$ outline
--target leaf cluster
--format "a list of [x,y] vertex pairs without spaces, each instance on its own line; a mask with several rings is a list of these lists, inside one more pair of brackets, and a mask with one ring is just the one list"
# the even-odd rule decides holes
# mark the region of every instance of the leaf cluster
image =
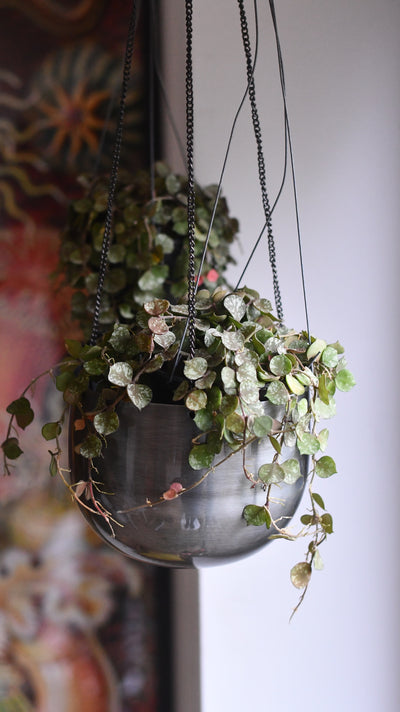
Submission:
[[[149,173],[143,171],[134,176],[121,176],[116,192],[113,214],[112,242],[109,254],[109,267],[105,279],[100,322],[104,329],[110,328],[115,321],[129,324],[138,308],[151,299],[167,297],[172,301],[178,301],[187,291],[187,179],[171,172],[165,164],[157,163],[155,167],[154,193],[153,197]],[[75,290],[72,301],[72,316],[79,321],[87,338],[92,325],[109,190],[108,177],[97,177],[92,179],[84,178],[85,195],[71,204],[67,224],[62,236],[60,259],[60,270],[66,283]],[[234,261],[230,254],[230,247],[236,238],[238,227],[237,219],[230,217],[225,199],[219,198],[201,273],[204,286],[214,287],[222,281],[221,277],[229,263]],[[196,185],[196,223],[195,228],[196,246],[195,263],[198,271],[216,200],[216,186],[202,188]]]
[[[217,467],[215,460],[225,442],[234,451],[242,450],[244,474],[253,486],[260,486],[265,492],[265,505],[247,505],[242,514],[248,525],[274,527],[276,537],[291,539],[307,534],[311,537],[305,560],[292,568],[291,577],[293,585],[306,590],[313,567],[322,568],[319,546],[333,530],[333,521],[322,498],[313,488],[315,479],[327,479],[336,473],[336,463],[326,452],[329,431],[320,423],[336,413],[336,391],[348,391],[354,386],[354,379],[347,366],[340,343],[331,344],[284,327],[273,314],[270,302],[248,287],[232,293],[219,286],[213,292],[203,289],[197,293],[195,327],[195,355],[189,358],[186,331],[188,308],[186,303],[172,304],[167,299],[153,298],[137,309],[129,325],[118,322],[93,346],[74,341],[66,341],[67,355],[52,374],[57,390],[62,392],[65,406],[58,421],[45,424],[41,432],[46,441],[56,440],[56,450],[51,452],[50,473],[60,472],[59,458],[60,454],[59,438],[68,406],[76,406],[74,426],[81,436],[76,451],[92,463],[100,456],[109,436],[119,428],[118,404],[125,400],[141,411],[160,394],[160,386],[167,384],[166,399],[184,406],[192,413],[198,432],[189,455],[189,465],[203,477]],[[297,447],[300,454],[310,457],[309,488],[309,508],[301,517],[302,531],[294,535],[273,521],[269,506],[272,486],[293,485],[301,475],[298,458],[283,459],[282,450],[284,445]],[[24,430],[35,417],[25,390],[19,399],[9,404],[10,423],[6,441],[2,444],[6,472],[11,462],[22,454],[15,425]],[[249,443],[269,438],[274,453],[270,462],[262,463],[257,472],[250,472],[246,465],[246,448]],[[274,416],[265,413],[266,401],[274,407]],[[90,408],[86,398],[89,386],[92,394]],[[184,489],[176,489],[173,497],[184,495]]]

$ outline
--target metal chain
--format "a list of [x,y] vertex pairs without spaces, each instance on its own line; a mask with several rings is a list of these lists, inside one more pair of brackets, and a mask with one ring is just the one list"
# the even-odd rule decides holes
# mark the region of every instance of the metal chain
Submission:
[[193,359],[195,351],[195,305],[196,285],[195,262],[195,194],[194,171],[194,113],[193,80],[192,40],[193,36],[193,0],[186,0],[185,4],[186,10],[186,141],[187,163],[187,212],[188,234],[188,323],[189,355]]
[[120,160],[124,119],[127,93],[130,77],[136,25],[137,5],[137,0],[133,0],[131,10],[124,61],[119,113],[114,145],[110,175],[104,233],[100,261],[98,280],[98,284],[96,296],[90,344],[93,345],[97,341],[102,298],[105,278],[108,266],[108,257],[111,239],[114,203]]
[[265,162],[262,143],[262,136],[256,100],[256,96],[254,78],[254,71],[247,19],[244,7],[243,0],[238,0],[240,15],[241,32],[246,60],[246,69],[247,73],[249,97],[251,106],[251,114],[257,149],[257,157],[259,180],[262,197],[262,201],[266,223],[268,239],[268,246],[269,260],[272,272],[274,297],[277,316],[282,322],[283,318],[283,310],[277,270],[275,243],[272,229],[271,210],[266,184],[266,173]]

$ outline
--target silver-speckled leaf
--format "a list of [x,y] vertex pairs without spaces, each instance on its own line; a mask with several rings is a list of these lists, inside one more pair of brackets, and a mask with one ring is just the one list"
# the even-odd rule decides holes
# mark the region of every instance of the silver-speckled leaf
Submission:
[[224,305],[225,307],[233,317],[236,321],[240,322],[246,313],[246,305],[243,299],[239,295],[235,294],[231,294],[226,297],[224,301]]
[[152,393],[151,388],[143,384],[130,384],[127,388],[127,393],[131,400],[138,409],[141,410],[148,405],[151,401],[152,397]]
[[167,349],[174,343],[176,339],[175,335],[170,331],[168,331],[164,334],[155,334],[154,337],[154,342],[158,344],[160,346],[165,349]]
[[259,468],[258,475],[259,479],[265,484],[276,484],[283,481],[285,477],[285,472],[279,464],[275,463],[268,464],[263,465]]
[[165,334],[169,331],[169,328],[165,321],[162,317],[156,317],[154,316],[149,318],[148,323],[148,327],[153,333],[158,335]]
[[129,363],[125,362],[118,362],[110,366],[108,376],[108,380],[112,383],[118,386],[126,386],[131,383],[133,376],[133,372],[132,368]]
[[204,391],[199,389],[195,389],[188,394],[185,401],[186,406],[189,410],[196,411],[200,410],[206,407],[207,403],[207,396]]
[[285,473],[284,481],[288,484],[294,484],[301,475],[299,460],[292,458],[284,461],[281,465]]
[[193,381],[197,379],[202,377],[206,373],[208,365],[206,359],[201,357],[194,357],[194,358],[186,360],[184,364],[184,374],[186,378]]
[[294,586],[299,589],[303,589],[309,584],[311,577],[312,572],[311,565],[307,562],[301,562],[292,567],[290,574],[291,581]]
[[259,388],[257,383],[258,382],[250,379],[244,379],[240,384],[239,388],[240,396],[246,403],[255,403],[259,401]]
[[117,413],[114,411],[105,411],[105,412],[96,414],[94,418],[94,426],[97,432],[102,435],[106,436],[118,430],[119,424],[119,419]]
[[266,395],[269,401],[275,405],[285,405],[289,398],[289,394],[287,389],[283,383],[279,381],[273,381],[268,387]]
[[221,371],[221,378],[224,385],[225,393],[232,394],[236,392],[237,384],[235,375],[235,371],[231,368],[227,366],[224,366]]
[[243,334],[239,331],[223,331],[221,336],[222,342],[225,347],[233,351],[239,351],[243,349],[245,341]]
[[237,373],[237,380],[240,382],[244,380],[248,380],[257,381],[257,374],[255,366],[253,363],[245,362],[238,368]]

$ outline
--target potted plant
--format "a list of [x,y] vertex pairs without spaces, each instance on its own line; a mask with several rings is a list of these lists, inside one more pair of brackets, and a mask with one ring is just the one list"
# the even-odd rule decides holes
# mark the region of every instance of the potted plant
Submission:
[[[143,170],[134,175],[120,174],[113,205],[113,241],[108,256],[108,268],[104,285],[99,323],[102,329],[110,329],[114,322],[129,323],[135,311],[145,302],[157,297],[177,301],[186,294],[188,253],[187,232],[187,178],[171,171],[165,163],[157,162],[152,173]],[[71,307],[71,316],[78,320],[86,339],[91,332],[108,203],[109,176],[81,176],[80,181],[84,188],[84,194],[70,205],[67,223],[61,237],[60,263],[59,271],[65,284],[74,289]],[[225,269],[235,261],[231,255],[231,246],[237,238],[238,221],[230,215],[225,199],[220,196],[216,202],[217,185],[203,187],[196,185],[195,267],[201,271],[201,284],[210,289],[222,283]],[[207,236],[208,241],[204,261],[202,255]],[[213,228],[208,235],[210,223]]]
[[[49,370],[57,388],[63,393],[64,407],[58,420],[42,426],[43,438],[54,443],[50,455],[50,473],[60,475],[91,524],[104,539],[132,557],[167,565],[198,567],[242,556],[274,538],[292,539],[309,534],[310,541],[305,560],[291,569],[292,584],[306,590],[313,566],[320,567],[319,546],[332,531],[332,520],[319,493],[314,490],[316,479],[331,477],[337,470],[333,459],[325,453],[329,431],[320,422],[335,415],[335,390],[348,391],[354,384],[339,343],[331,344],[284,327],[272,313],[271,304],[247,287],[233,293],[219,286],[212,293],[203,289],[196,295],[195,354],[188,359],[185,331],[188,309],[186,302],[171,304],[167,299],[153,298],[136,311],[129,325],[118,322],[93,345],[67,340],[67,354],[56,370]],[[7,408],[11,416],[7,437],[2,444],[6,473],[22,452],[15,426],[25,428],[34,418],[28,396],[29,388]],[[300,531],[292,531],[289,524],[308,481],[309,503],[301,519]],[[70,412],[70,469],[62,462],[62,436]],[[174,432],[180,442],[172,441]]]

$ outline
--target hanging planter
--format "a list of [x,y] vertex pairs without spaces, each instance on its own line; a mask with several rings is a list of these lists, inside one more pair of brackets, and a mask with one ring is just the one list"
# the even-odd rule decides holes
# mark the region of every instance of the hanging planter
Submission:
[[[161,565],[198,568],[237,560],[260,548],[276,533],[275,527],[248,527],[243,514],[246,506],[262,508],[266,500],[266,487],[263,481],[254,486],[243,474],[243,452],[233,452],[227,443],[223,444],[211,467],[193,471],[188,461],[192,441],[199,433],[187,409],[178,405],[150,404],[141,414],[131,403],[121,403],[116,410],[120,423],[119,429],[107,438],[107,447],[102,456],[90,462],[79,454],[78,434],[71,427],[70,458],[73,485],[90,482],[92,476],[91,467],[96,467],[95,499],[103,512],[109,512],[114,522],[81,506],[82,511],[92,527],[105,541],[132,558]],[[271,486],[269,509],[272,519],[285,527],[297,508],[304,489],[307,473],[307,456],[300,457],[296,447],[284,447],[282,454],[286,462],[299,462],[296,483],[282,483]],[[250,472],[257,473],[264,463],[272,461],[275,453],[268,437],[260,443],[253,443],[246,448],[246,466]],[[282,417],[282,409],[267,406],[263,412]]]
[[[127,261],[126,226],[113,236],[113,219],[124,202],[116,190],[125,100],[135,26],[135,1],[132,10],[124,72],[120,113],[105,211],[104,230],[97,223],[95,203],[81,205],[86,227],[82,237],[64,242],[62,260],[67,269],[67,279],[79,289],[75,304],[82,304],[82,288],[92,292],[92,282],[96,282],[95,298],[77,314],[87,333],[89,313],[92,333],[89,342],[66,341],[67,355],[50,373],[66,404],[58,419],[42,427],[43,438],[52,442],[50,472],[61,477],[95,531],[107,542],[131,557],[167,566],[198,567],[238,559],[275,538],[293,539],[309,535],[306,559],[292,568],[291,577],[295,587],[307,589],[313,564],[320,568],[319,546],[333,530],[332,519],[320,494],[314,490],[316,480],[331,477],[336,471],[335,461],[325,453],[329,432],[320,422],[335,415],[335,391],[349,391],[355,382],[347,368],[341,345],[313,337],[308,329],[292,330],[284,327],[258,114],[256,106],[252,60],[243,2],[238,0],[254,129],[269,256],[272,273],[276,316],[269,301],[250,288],[211,288],[212,278],[199,290],[201,280],[209,276],[208,261],[214,259],[212,236],[221,192],[218,184],[207,232],[199,230],[193,162],[193,89],[191,60],[192,2],[186,0],[187,50],[186,80],[187,120],[187,178],[185,188],[186,222],[186,242],[181,244],[181,254],[187,253],[186,293],[181,300],[182,280],[159,280],[150,291],[146,281],[154,255],[169,269],[165,238],[168,221],[156,223],[157,209],[149,212],[144,223],[146,233],[160,250],[143,255],[137,207],[129,218],[138,232],[142,260]],[[11,417],[3,447],[5,472],[22,453],[14,424],[24,429],[33,419],[28,387],[7,409]],[[309,499],[297,529],[290,524],[307,483]],[[68,421],[70,466],[63,465],[61,434]],[[165,172],[158,175],[170,195],[179,196],[177,182],[169,178]],[[115,264],[121,279],[116,290],[106,287]],[[158,205],[154,190],[156,169],[151,167],[152,194],[144,205]],[[229,243],[236,223],[228,222]],[[225,251],[222,268],[229,262],[229,253]],[[197,242],[204,244],[200,258]],[[126,218],[130,203],[122,207]]]
[[[187,178],[170,170],[166,164],[159,162],[148,171],[143,170],[134,175],[120,176],[116,190],[113,209],[113,242],[108,253],[108,268],[103,287],[99,320],[101,330],[111,329],[115,322],[129,323],[141,305],[154,298],[167,298],[171,301],[177,301],[186,295],[188,251],[187,232]],[[74,290],[71,307],[71,317],[78,320],[86,339],[91,336],[108,198],[108,176],[83,177],[85,189],[83,197],[72,202],[67,223],[62,235],[59,272],[65,283]],[[237,238],[238,221],[230,215],[225,199],[221,196],[216,204],[217,186],[196,186],[195,237],[195,272],[200,272],[202,285],[212,289],[224,282],[224,272],[234,261],[229,250]],[[215,205],[216,209],[211,236],[203,259],[203,250]]]

